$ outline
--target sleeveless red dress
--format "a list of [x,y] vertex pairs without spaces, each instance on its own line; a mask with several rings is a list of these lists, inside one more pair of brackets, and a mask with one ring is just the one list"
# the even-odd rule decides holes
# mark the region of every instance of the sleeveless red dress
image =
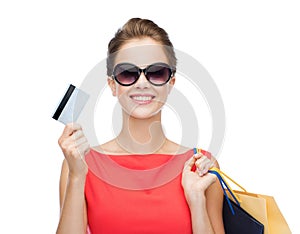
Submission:
[[116,234],[120,233],[125,234],[151,234],[169,233],[176,234],[192,234],[192,229],[190,213],[181,184],[181,175],[184,164],[193,154],[192,149],[185,153],[176,155],[158,154],[134,155],[108,155],[102,154],[94,150],[87,154],[85,159],[89,167],[89,170],[86,178],[85,195],[87,204],[88,226],[92,234]]

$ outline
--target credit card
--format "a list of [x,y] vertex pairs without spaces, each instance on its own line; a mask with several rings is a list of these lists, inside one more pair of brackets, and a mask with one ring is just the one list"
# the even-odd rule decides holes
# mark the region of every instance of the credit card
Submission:
[[73,123],[71,122],[76,122],[82,110],[87,102],[89,98],[89,95],[85,92],[75,87],[74,85],[70,84],[66,92],[52,117],[54,119],[64,124]]

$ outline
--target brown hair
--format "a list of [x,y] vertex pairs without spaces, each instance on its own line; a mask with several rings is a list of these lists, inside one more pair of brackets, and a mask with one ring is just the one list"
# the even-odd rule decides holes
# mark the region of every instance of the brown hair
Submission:
[[113,54],[114,54],[127,42],[132,39],[148,37],[158,42],[163,45],[170,64],[175,73],[177,60],[176,58],[174,49],[172,44],[167,33],[164,29],[160,27],[152,21],[147,19],[135,18],[131,18],[133,19],[128,20],[126,24],[116,32],[114,38],[112,38],[108,45],[107,62],[107,75],[111,75],[113,70],[114,62],[114,58]]

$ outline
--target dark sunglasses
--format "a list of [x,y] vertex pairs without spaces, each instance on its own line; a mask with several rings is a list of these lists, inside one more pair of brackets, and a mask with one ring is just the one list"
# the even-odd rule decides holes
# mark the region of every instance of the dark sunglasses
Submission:
[[145,76],[148,81],[153,85],[157,86],[161,86],[167,83],[173,75],[174,72],[169,65],[164,63],[155,63],[150,65],[143,69],[142,69],[135,65],[130,63],[120,63],[115,66],[113,70],[112,78],[116,80],[120,85],[124,86],[128,86],[132,85],[137,82],[142,72]]

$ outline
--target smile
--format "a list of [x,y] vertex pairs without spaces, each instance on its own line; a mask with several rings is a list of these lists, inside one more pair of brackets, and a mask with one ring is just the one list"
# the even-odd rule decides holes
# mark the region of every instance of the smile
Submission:
[[149,95],[133,95],[129,97],[131,98],[136,102],[140,104],[147,104],[151,102],[154,97],[155,96]]

